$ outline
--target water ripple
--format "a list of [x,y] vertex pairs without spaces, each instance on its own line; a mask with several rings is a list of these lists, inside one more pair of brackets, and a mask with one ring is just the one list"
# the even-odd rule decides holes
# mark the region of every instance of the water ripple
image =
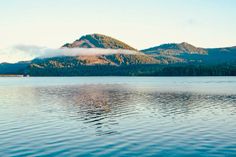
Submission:
[[[106,84],[98,83],[81,83],[67,84],[67,82],[50,85],[47,83],[40,85],[29,83],[23,86],[19,85],[12,86],[5,88],[0,87],[0,103],[1,107],[0,114],[0,156],[236,156],[236,93],[208,92],[194,92],[189,89],[194,86],[198,81],[200,89],[202,84],[206,84],[213,89],[216,84],[218,88],[222,84],[222,89],[228,83],[235,87],[235,80],[210,80],[208,79],[199,81],[195,80],[176,81],[172,84],[178,85],[182,83],[188,85],[188,91],[165,90],[168,88],[157,87],[152,77],[149,84],[147,78],[136,78],[125,83],[110,82]],[[168,84],[164,81],[162,81],[165,87]],[[134,84],[137,81],[139,85]]]

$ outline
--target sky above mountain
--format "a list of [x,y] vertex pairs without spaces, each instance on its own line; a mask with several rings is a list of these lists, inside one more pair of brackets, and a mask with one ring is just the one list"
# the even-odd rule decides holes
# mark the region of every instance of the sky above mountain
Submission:
[[52,48],[58,48],[66,42],[71,42],[81,36],[86,34],[97,33],[109,35],[127,43],[132,46],[139,49],[146,48],[164,43],[173,43],[188,42],[196,46],[209,47],[220,47],[236,45],[236,9],[236,0],[118,0],[39,0],[7,0],[5,1],[0,1],[0,49],[9,47],[20,44],[46,46]]

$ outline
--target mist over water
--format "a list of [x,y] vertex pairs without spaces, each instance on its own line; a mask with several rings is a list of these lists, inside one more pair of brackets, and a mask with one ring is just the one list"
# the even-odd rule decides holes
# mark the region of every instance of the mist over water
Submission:
[[74,78],[0,78],[0,146],[0,156],[71,156],[75,155],[82,156],[198,156],[234,156],[236,153],[236,133],[235,129],[236,123],[236,77],[199,77],[151,78],[145,77],[141,78],[133,77],[76,77]]

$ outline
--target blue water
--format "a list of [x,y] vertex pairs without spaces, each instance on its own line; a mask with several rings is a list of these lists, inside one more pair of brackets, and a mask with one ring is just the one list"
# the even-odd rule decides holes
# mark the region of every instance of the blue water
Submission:
[[120,156],[162,156],[166,157],[171,156],[236,156],[236,77],[88,77],[52,78],[0,78],[0,156]]

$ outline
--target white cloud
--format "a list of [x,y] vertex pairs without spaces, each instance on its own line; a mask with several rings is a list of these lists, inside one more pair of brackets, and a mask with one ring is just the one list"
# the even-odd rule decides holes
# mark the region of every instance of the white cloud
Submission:
[[15,62],[22,61],[31,60],[35,58],[47,58],[59,56],[71,56],[98,55],[102,55],[121,54],[136,54],[141,52],[119,49],[111,49],[91,48],[69,48],[55,49],[43,47],[35,46],[23,45],[19,45],[11,48],[4,49],[0,49],[0,63],[5,62],[13,63]]

